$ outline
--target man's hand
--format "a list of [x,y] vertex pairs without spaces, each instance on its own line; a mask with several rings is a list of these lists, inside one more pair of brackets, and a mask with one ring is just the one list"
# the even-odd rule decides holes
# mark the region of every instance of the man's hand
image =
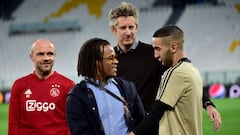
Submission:
[[221,119],[220,113],[211,105],[208,105],[206,108],[207,113],[209,118],[211,122],[214,122],[214,129],[215,131],[219,131],[221,127],[222,122]]

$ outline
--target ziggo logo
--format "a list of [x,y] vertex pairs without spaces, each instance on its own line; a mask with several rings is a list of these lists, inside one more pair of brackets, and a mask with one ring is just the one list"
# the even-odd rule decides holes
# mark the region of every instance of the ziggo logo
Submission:
[[26,111],[36,111],[34,110],[38,111],[42,111],[47,112],[49,110],[54,110],[56,107],[55,103],[42,102],[38,102],[35,100],[27,100],[26,103]]

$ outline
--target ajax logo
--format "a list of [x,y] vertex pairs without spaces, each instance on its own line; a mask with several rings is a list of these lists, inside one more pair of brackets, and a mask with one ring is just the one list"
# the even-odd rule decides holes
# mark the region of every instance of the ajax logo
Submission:
[[53,97],[58,97],[60,94],[60,89],[59,91],[60,85],[56,84],[54,85],[52,85],[52,89],[50,91],[50,95]]
[[42,111],[47,112],[49,110],[54,110],[56,107],[55,103],[42,102],[38,102],[35,100],[27,100],[26,103],[26,111]]

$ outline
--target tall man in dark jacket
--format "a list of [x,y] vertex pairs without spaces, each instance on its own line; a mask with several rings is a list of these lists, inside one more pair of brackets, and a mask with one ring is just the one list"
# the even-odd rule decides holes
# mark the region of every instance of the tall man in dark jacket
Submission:
[[[154,52],[152,47],[148,44],[141,42],[136,39],[136,35],[139,27],[139,16],[138,9],[129,3],[124,2],[110,10],[109,15],[110,26],[112,33],[116,36],[117,42],[117,46],[114,48],[117,54],[118,59],[119,63],[118,68],[118,76],[125,76],[129,80],[134,82],[136,86],[138,92],[143,102],[144,107],[147,112],[151,111],[152,106],[155,101],[156,93],[157,93],[159,84],[160,84],[161,76],[166,69],[154,58]],[[213,103],[209,98],[206,93],[203,93],[203,99],[202,97],[203,106],[206,110],[211,121],[214,122],[214,129],[217,131],[221,128],[221,117],[219,113],[216,109]]]

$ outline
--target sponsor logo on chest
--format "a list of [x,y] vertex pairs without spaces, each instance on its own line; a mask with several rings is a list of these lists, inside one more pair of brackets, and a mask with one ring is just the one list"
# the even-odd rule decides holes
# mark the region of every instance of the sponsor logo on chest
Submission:
[[[26,111],[30,112],[37,111],[41,112],[40,111],[46,112],[54,110],[56,108],[56,104],[54,102],[48,101],[50,102],[46,101],[42,102],[43,101],[38,101],[36,100],[31,98],[31,96],[33,93],[31,89],[27,89],[24,93],[26,98],[27,99],[25,104],[26,110]],[[59,96],[60,94],[60,89],[59,91],[60,86],[59,84],[56,84],[52,85],[50,90],[49,91],[49,95],[54,98]]]

